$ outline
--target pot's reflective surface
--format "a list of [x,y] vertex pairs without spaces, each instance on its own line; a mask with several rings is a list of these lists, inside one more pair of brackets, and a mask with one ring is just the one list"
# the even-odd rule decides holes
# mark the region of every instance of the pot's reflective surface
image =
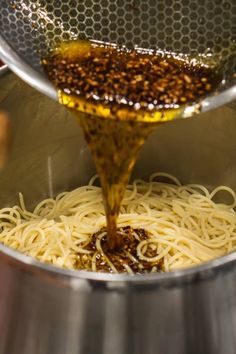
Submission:
[[[52,271],[46,266],[39,267],[26,257],[9,257],[10,251],[1,248],[0,259],[0,354],[164,354],[236,354],[236,256],[232,255],[214,263],[190,271],[154,277],[133,279],[121,278],[114,280],[111,276],[103,277],[75,275],[71,272]],[[12,152],[7,165],[0,175],[0,206],[11,205],[17,201],[17,191],[25,193],[27,206],[32,206],[40,199],[87,182],[94,172],[94,166],[77,124],[62,107],[28,87],[10,74],[0,85],[1,108],[9,111],[13,121],[14,139]],[[164,125],[151,137],[142,152],[134,173],[137,177],[146,177],[157,169],[174,174],[185,183],[194,182],[212,186],[224,183],[236,189],[236,122],[235,111],[229,108],[225,108],[199,118]]]

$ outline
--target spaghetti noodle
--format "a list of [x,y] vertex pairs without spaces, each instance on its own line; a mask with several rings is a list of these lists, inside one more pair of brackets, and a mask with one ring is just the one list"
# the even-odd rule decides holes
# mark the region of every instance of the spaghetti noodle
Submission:
[[[89,184],[78,188],[70,192],[63,192],[54,199],[46,199],[40,202],[31,213],[25,206],[23,196],[19,194],[19,204],[12,207],[0,209],[0,242],[18,251],[44,262],[69,269],[84,269],[94,271],[134,273],[168,271],[197,265],[236,250],[236,213],[233,209],[236,205],[236,193],[231,189],[224,186],[218,187],[211,192],[203,186],[195,184],[183,185],[174,177],[163,173],[156,173],[151,176],[149,181],[136,180],[127,188],[118,221],[119,235],[124,238],[124,247],[111,255],[106,246],[106,222],[101,191],[100,187],[94,186],[95,178],[92,178]],[[213,200],[218,192],[228,193],[232,201],[228,204],[217,203]],[[162,177],[168,178],[172,184],[160,182]]]

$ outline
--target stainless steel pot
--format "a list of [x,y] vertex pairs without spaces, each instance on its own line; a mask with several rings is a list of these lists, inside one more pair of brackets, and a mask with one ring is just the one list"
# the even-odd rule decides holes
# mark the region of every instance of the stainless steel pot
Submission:
[[[236,254],[232,254],[196,268],[164,274],[144,276],[116,276],[69,271],[55,268],[38,262],[0,245],[0,354],[236,354]],[[27,206],[32,206],[40,199],[87,182],[94,172],[93,164],[79,127],[64,109],[55,102],[33,90],[10,73],[0,84],[5,90],[5,94],[0,90],[1,108],[9,111],[13,121],[14,133],[14,144],[8,164],[0,174],[0,206],[11,205],[17,201],[17,191],[25,193]],[[142,152],[134,173],[140,177],[145,177],[157,170],[163,170],[174,174],[184,182],[194,182],[212,186],[224,183],[236,189],[236,123],[235,110],[228,108],[223,108],[198,118],[167,124],[159,129],[149,140]]]

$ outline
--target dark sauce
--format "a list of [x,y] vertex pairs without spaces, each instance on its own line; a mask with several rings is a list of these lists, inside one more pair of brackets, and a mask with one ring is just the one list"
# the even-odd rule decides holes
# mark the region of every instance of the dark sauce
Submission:
[[117,47],[81,41],[75,41],[62,44],[52,55],[44,61],[45,68],[49,78],[60,92],[62,96],[63,103],[69,107],[100,116],[118,119],[151,120],[151,121],[162,120],[160,115],[154,113],[165,110],[176,109],[182,105],[198,101],[216,88],[220,80],[220,76],[216,74],[216,71],[190,58],[156,51],[138,50],[129,50]]
[[92,152],[101,183],[107,220],[107,244],[110,252],[121,252],[124,246],[124,242],[117,231],[116,222],[124,192],[139,151],[149,135],[154,130],[158,124],[172,120],[178,116],[180,112],[179,108],[183,105],[197,102],[216,88],[220,80],[220,76],[213,70],[194,60],[167,53],[161,53],[157,51],[137,50],[129,50],[110,45],[85,41],[65,42],[42,61],[49,79],[57,89],[60,102],[72,111],[82,126],[86,140]]
[[[94,260],[96,264],[96,270],[99,272],[105,272],[112,273],[113,271],[107,260],[108,259],[116,269],[118,273],[128,273],[126,266],[130,268],[133,273],[138,274],[142,274],[154,272],[161,272],[163,267],[163,261],[153,262],[149,262],[139,259],[137,252],[137,246],[142,241],[148,239],[148,233],[143,229],[133,229],[129,226],[117,230],[122,242],[122,248],[114,251],[110,251],[107,241],[107,234],[104,235],[101,241],[102,251],[97,251],[96,241],[99,236],[104,230],[99,231],[91,236],[91,239],[85,249],[92,252],[92,256],[82,255],[79,255],[75,266],[79,269],[83,269],[92,270],[92,257],[96,253]],[[146,249],[146,255],[150,257],[156,257],[156,252],[151,249]]]

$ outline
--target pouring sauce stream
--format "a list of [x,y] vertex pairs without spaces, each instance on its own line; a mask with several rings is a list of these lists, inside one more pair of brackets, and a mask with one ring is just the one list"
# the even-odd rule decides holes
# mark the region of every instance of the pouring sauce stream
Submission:
[[213,70],[199,63],[189,61],[185,58],[159,52],[138,49],[132,50],[102,43],[83,41],[63,42],[46,58],[42,62],[49,79],[57,89],[60,103],[72,111],[84,131],[85,138],[91,150],[100,179],[102,188],[107,222],[108,247],[110,251],[119,250],[122,246],[121,238],[117,232],[117,219],[124,194],[131,172],[138,155],[139,151],[151,132],[160,124],[175,119],[179,114],[181,105],[196,102],[214,90],[221,79]]

